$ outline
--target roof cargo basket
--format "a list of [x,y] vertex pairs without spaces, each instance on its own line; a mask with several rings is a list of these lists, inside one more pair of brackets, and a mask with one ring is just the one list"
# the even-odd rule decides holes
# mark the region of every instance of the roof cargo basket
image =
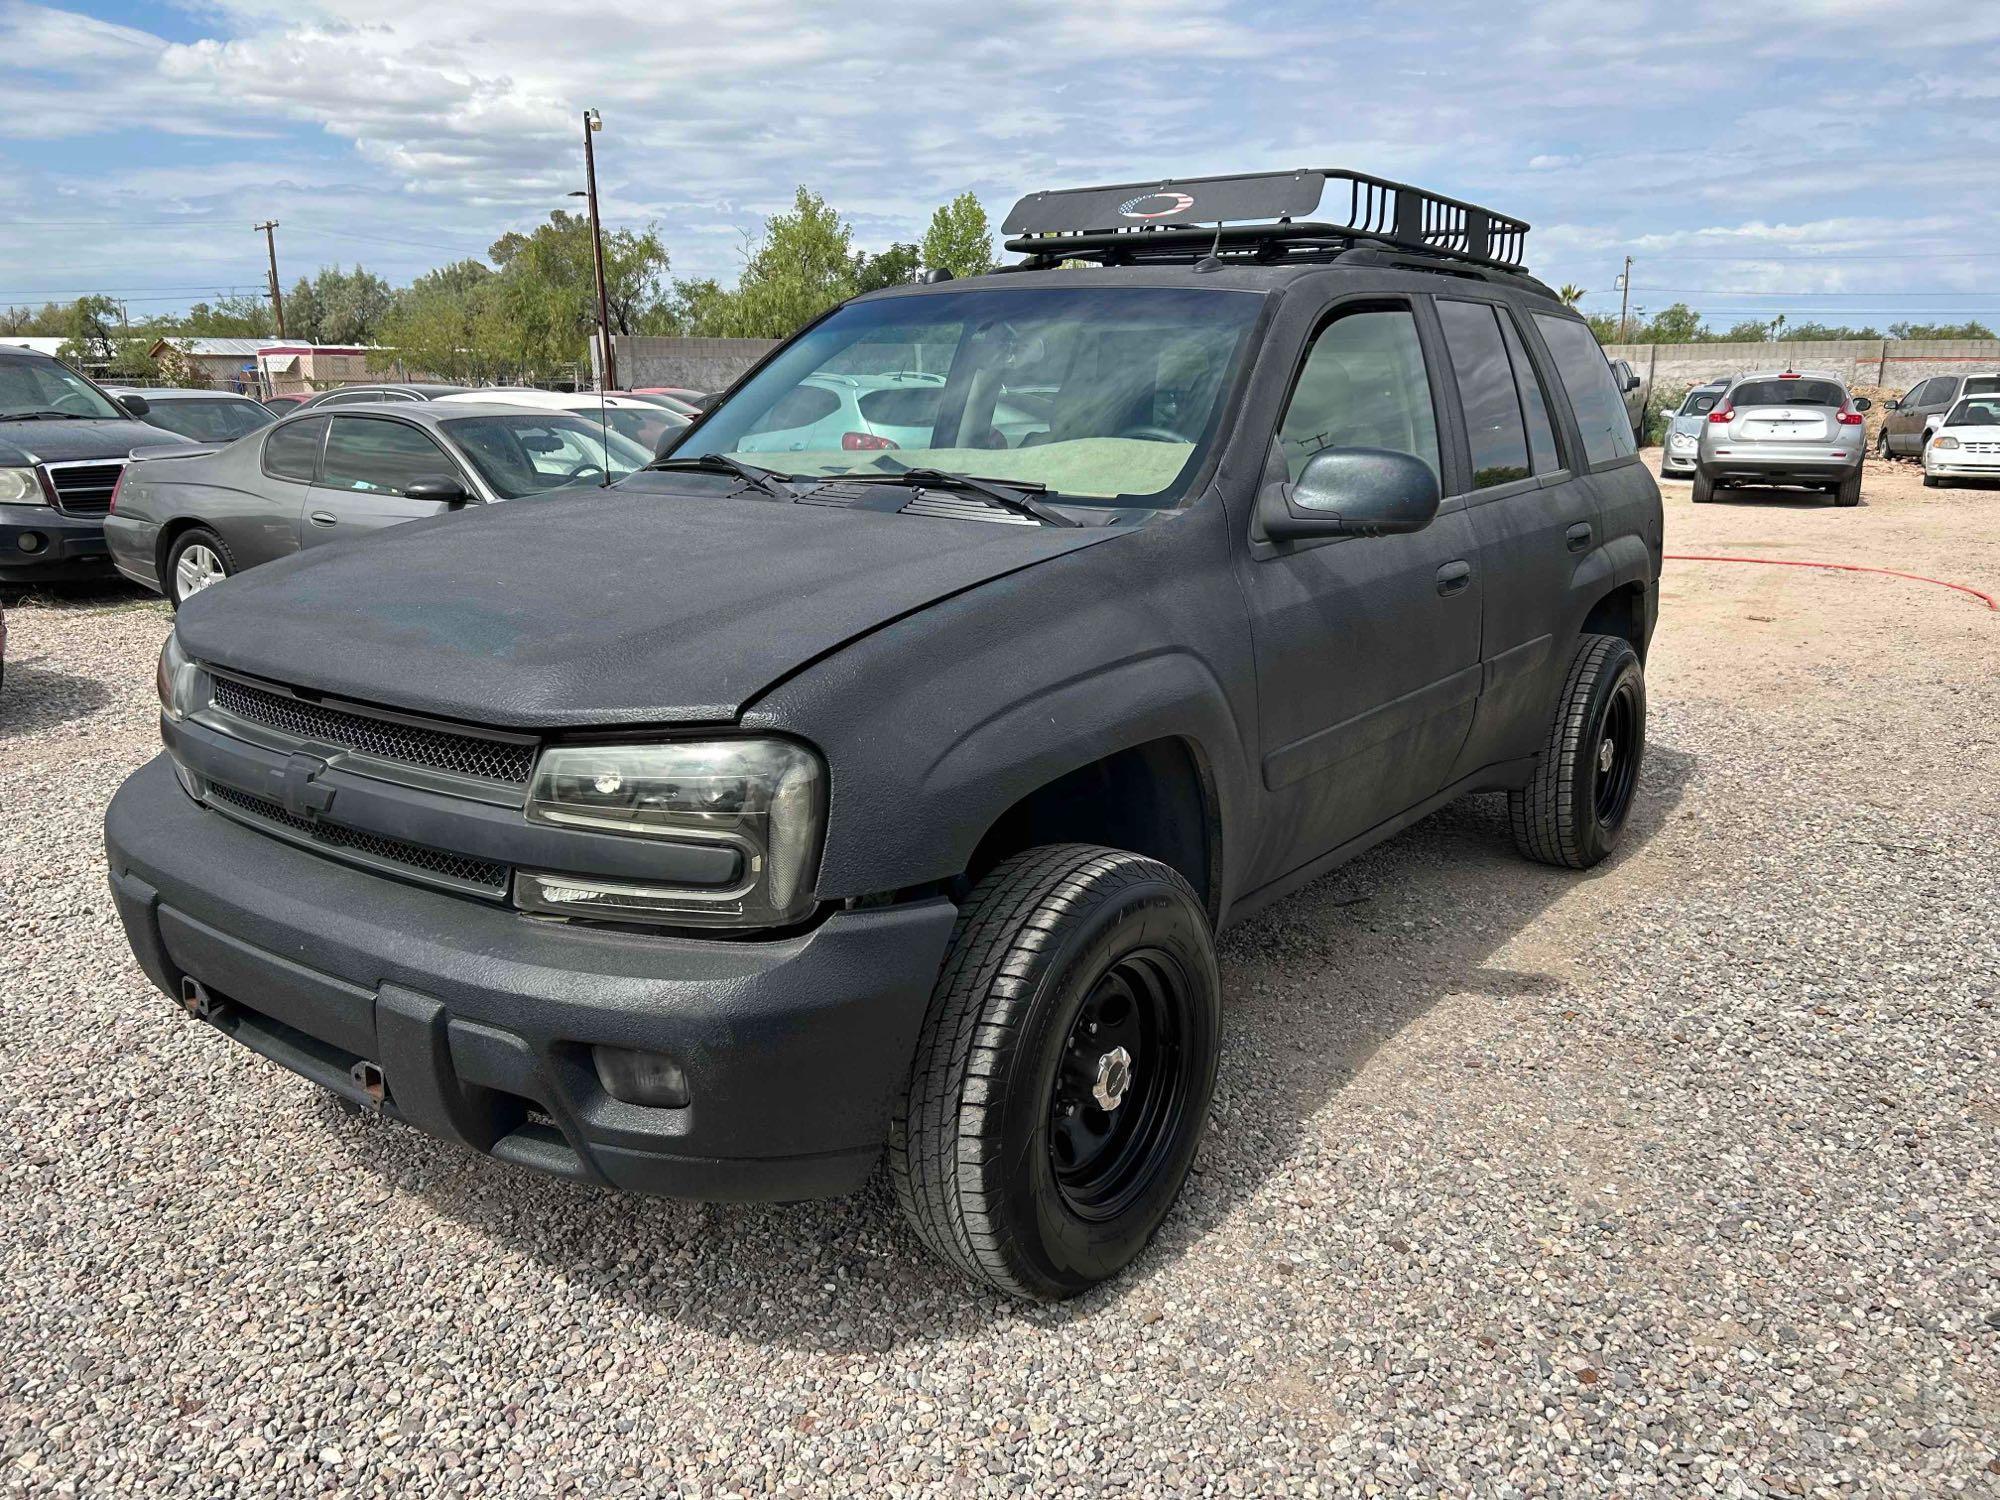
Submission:
[[[1034,193],[1017,203],[1003,224],[1007,249],[1042,259],[1182,260],[1225,249],[1250,252],[1253,258],[1281,259],[1295,247],[1344,248],[1365,243],[1507,271],[1522,272],[1528,223],[1413,186],[1343,169],[1306,169],[1290,172],[1178,179]],[[1321,212],[1339,206],[1343,185],[1347,202],[1344,216]]]

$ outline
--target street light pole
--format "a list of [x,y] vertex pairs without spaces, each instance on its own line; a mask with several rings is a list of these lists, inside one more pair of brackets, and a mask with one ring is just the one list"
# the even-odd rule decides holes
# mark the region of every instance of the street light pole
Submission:
[[594,165],[593,133],[602,129],[601,118],[595,108],[583,111],[583,131],[587,186],[588,209],[592,236],[601,358],[600,389],[618,389],[613,343],[608,320],[608,305],[603,248]]

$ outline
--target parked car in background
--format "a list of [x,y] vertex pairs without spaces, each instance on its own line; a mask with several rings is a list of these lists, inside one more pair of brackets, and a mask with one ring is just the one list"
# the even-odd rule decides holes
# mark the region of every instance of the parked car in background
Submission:
[[[1314,209],[1326,181],[1284,172],[1208,179],[1032,195],[1007,220],[1021,268],[868,293],[818,318],[613,494],[511,504],[263,570],[193,600],[162,650],[163,754],[124,783],[106,817],[110,885],[130,943],[151,980],[224,1034],[359,1105],[508,1162],[623,1189],[742,1201],[844,1194],[886,1173],[917,1239],[987,1288],[1039,1300],[1078,1294],[1138,1256],[1173,1205],[1200,1144],[1221,1051],[1225,994],[1213,935],[1469,791],[1504,791],[1522,856],[1581,870],[1613,852],[1640,787],[1645,746],[1644,658],[1658,611],[1663,509],[1589,325],[1518,265],[1525,224],[1382,180],[1335,173],[1334,208],[1393,190],[1407,235],[1333,230]],[[750,447],[831,399],[902,445],[843,443],[856,426],[812,423],[814,449]],[[852,379],[918,344],[950,377]],[[1187,213],[1128,267],[1131,212]],[[255,1158],[260,1121],[218,1124],[208,1149]],[[1470,227],[1444,255],[1418,235],[1450,208]],[[191,1064],[171,1058],[159,1087],[179,1088]]]
[[683,402],[698,411],[705,410],[715,399],[715,394],[690,388],[668,387],[633,388],[628,392],[634,395],[671,397]]
[[379,402],[401,402],[420,403],[438,399],[442,396],[464,392],[471,388],[462,385],[439,383],[369,384],[335,388],[311,394],[298,404],[299,409],[315,409],[328,406],[343,406]]
[[489,403],[430,402],[375,405],[298,413],[243,441],[180,455],[143,454],[132,465],[104,527],[113,561],[124,576],[163,593],[175,605],[235,573],[285,555],[412,520],[543,492],[604,484],[626,476],[652,459],[652,451],[577,415]]
[[1742,485],[1806,487],[1832,493],[1838,506],[1856,506],[1861,496],[1865,412],[1872,405],[1867,398],[1854,398],[1835,374],[1785,371],[1737,377],[1702,423],[1692,497],[1697,504],[1711,501],[1717,489]]
[[1643,443],[1644,437],[1646,398],[1641,378],[1627,361],[1621,358],[1609,361],[1611,370],[1633,430],[1635,439]]
[[611,430],[643,446],[649,455],[659,452],[662,442],[690,424],[688,417],[640,397],[608,393],[551,391],[527,388],[497,387],[439,397],[441,403],[500,403],[516,407],[569,412],[595,420],[601,417]]
[[1955,480],[2000,481],[2000,394],[1964,398],[1943,416],[1924,448],[1922,458],[1925,486],[1935,488]]
[[1685,477],[1694,474],[1701,430],[1704,420],[1728,388],[1729,380],[1710,381],[1689,391],[1678,409],[1671,417],[1663,437],[1660,477]]
[[118,399],[51,356],[18,347],[0,347],[0,583],[23,584],[112,576],[102,525],[118,482],[135,447],[184,442],[143,421],[150,409],[146,399],[132,394]]
[[263,403],[234,393],[203,389],[175,388],[150,389],[106,387],[114,397],[137,395],[149,404],[144,420],[153,426],[199,443],[227,443],[271,424],[277,415]]
[[260,403],[277,415],[287,414],[310,399],[313,393],[296,392],[276,394],[266,398]]
[[1958,402],[1970,396],[2000,394],[2000,372],[1992,371],[1935,376],[1919,383],[1901,397],[1884,403],[1886,416],[1879,436],[1879,451],[1883,457],[1921,457],[1932,434]]
[[[939,373],[896,371],[882,374],[818,373],[805,378],[744,435],[740,450],[748,453],[827,450],[855,452],[887,451],[928,445],[947,378]],[[1018,447],[1036,434],[1047,435],[1050,429],[1049,389],[1028,386],[1009,390],[993,404],[987,433],[965,445]]]
[[649,402],[687,417],[690,421],[701,414],[702,408],[680,398],[655,392],[613,391],[606,394],[625,396]]

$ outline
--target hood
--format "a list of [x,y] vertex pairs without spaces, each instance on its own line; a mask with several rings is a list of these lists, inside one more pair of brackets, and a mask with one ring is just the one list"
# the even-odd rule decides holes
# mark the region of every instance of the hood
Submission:
[[878,513],[749,498],[624,487],[520,500],[403,525],[251,570],[189,600],[177,618],[182,645],[195,659],[328,694],[500,728],[728,721],[776,679],[873,628],[955,593],[1048,560],[1130,534],[1125,527],[1045,528]]
[[0,465],[25,465],[98,459],[123,459],[136,447],[176,443],[175,437],[159,428],[136,420],[66,420],[0,421]]

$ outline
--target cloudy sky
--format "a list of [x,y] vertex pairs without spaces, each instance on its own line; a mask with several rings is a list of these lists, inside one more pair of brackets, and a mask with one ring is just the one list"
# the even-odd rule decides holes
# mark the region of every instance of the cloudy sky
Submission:
[[915,237],[935,203],[971,188],[996,219],[1029,188],[1244,170],[1343,164],[1415,181],[1530,219],[1530,265],[1547,280],[1590,288],[1589,308],[1615,311],[1621,257],[1635,256],[1634,301],[1649,310],[1685,299],[1722,324],[1743,316],[1878,322],[2000,316],[2000,4],[1901,0],[1309,0],[915,0],[842,6],[761,0],[476,0],[81,0],[68,6],[0,1],[0,304],[106,291],[149,313],[263,283],[261,219],[276,218],[284,282],[325,263],[363,264],[397,282],[535,222],[581,182],[578,111],[600,108],[599,172],[612,225],[661,224],[677,274],[733,275],[744,234],[807,182],[850,218],[864,247]]

